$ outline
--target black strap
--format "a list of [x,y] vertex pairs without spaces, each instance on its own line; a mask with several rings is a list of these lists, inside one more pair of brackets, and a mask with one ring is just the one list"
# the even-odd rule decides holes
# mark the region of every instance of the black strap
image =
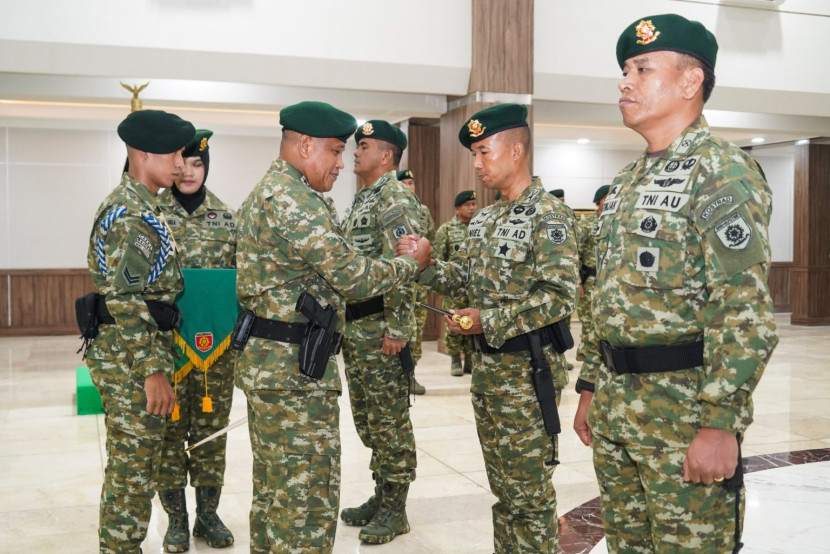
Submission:
[[596,277],[596,268],[582,264],[579,271],[580,283],[584,285],[589,277]]
[[609,369],[619,374],[642,374],[683,370],[703,365],[703,342],[699,341],[674,345],[637,348],[617,348],[612,346],[606,341],[600,341],[600,353],[605,364]]
[[367,300],[355,303],[349,304],[346,307],[346,321],[352,321],[378,313],[382,312],[384,308],[383,300],[383,296],[376,296]]
[[294,344],[301,344],[308,325],[304,323],[288,323],[280,321],[256,317],[250,331],[250,336]]
[[[559,354],[564,352],[573,346],[573,339],[567,325],[567,320],[560,320],[560,321],[542,328],[538,330],[541,346],[543,347],[550,344],[554,344],[554,348]],[[486,341],[486,337],[482,334],[472,335],[472,341],[473,349],[480,352],[488,354],[502,354],[529,351],[531,347],[528,333],[526,333],[507,340],[501,347],[497,348],[491,347]]]

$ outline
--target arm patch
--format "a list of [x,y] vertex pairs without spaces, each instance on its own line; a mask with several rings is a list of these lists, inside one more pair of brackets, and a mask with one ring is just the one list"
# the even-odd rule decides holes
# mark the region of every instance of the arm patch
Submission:
[[763,235],[757,228],[748,208],[744,205],[734,211],[723,216],[705,231],[705,239],[713,254],[713,258],[720,267],[727,278],[756,264],[766,262],[767,258],[763,244]]

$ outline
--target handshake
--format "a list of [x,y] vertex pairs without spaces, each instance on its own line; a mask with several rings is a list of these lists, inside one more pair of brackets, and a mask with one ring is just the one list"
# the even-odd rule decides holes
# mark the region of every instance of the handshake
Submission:
[[435,260],[431,259],[433,249],[428,239],[414,235],[403,235],[398,240],[395,246],[395,257],[408,256],[413,258],[418,262],[421,271],[431,265],[435,264]]

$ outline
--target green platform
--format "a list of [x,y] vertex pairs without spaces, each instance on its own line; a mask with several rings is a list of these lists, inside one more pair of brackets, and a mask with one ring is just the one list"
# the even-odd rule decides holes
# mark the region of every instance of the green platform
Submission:
[[76,388],[77,410],[77,415],[101,414],[103,413],[101,397],[93,383],[87,366],[76,367]]

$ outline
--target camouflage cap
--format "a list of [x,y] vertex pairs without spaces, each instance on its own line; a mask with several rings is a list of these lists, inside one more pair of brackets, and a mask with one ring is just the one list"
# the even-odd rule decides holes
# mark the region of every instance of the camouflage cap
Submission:
[[596,190],[593,200],[593,203],[598,203],[601,199],[607,195],[610,189],[610,185],[603,185]]
[[562,189],[552,189],[550,192],[553,196],[559,199],[563,199],[564,197],[564,190]]
[[527,107],[521,104],[498,104],[479,111],[466,121],[459,131],[459,140],[464,147],[471,149],[472,144],[499,132],[518,127],[527,127]]
[[397,180],[402,181],[406,179],[414,179],[414,175],[411,169],[404,169],[404,170],[398,171],[396,175]]
[[476,195],[474,190],[466,190],[459,193],[456,197],[454,202],[454,206],[458,207],[468,201],[472,200],[476,200]]
[[398,127],[384,120],[371,120],[358,127],[354,135],[356,144],[363,138],[368,138],[385,141],[400,147],[402,150],[407,148],[407,138],[403,131]]
[[145,152],[160,154],[165,154],[175,152],[188,144],[195,134],[195,128],[191,123],[174,114],[159,110],[140,110],[129,114],[118,126],[117,131],[120,138],[129,146]]
[[700,60],[714,70],[718,48],[717,39],[699,22],[689,20],[677,14],[662,14],[642,18],[628,26],[619,37],[616,49],[616,57],[621,68],[625,65],[625,61],[634,56],[648,52],[667,50],[688,54]]
[[280,112],[280,124],[284,130],[289,130],[313,137],[324,138],[336,138],[345,143],[355,130],[357,123],[353,116],[326,103],[313,101],[305,101],[283,108]]
[[208,139],[213,135],[212,131],[204,129],[197,129],[193,138],[185,147],[182,156],[185,157],[201,157],[203,153],[208,151],[209,149]]

